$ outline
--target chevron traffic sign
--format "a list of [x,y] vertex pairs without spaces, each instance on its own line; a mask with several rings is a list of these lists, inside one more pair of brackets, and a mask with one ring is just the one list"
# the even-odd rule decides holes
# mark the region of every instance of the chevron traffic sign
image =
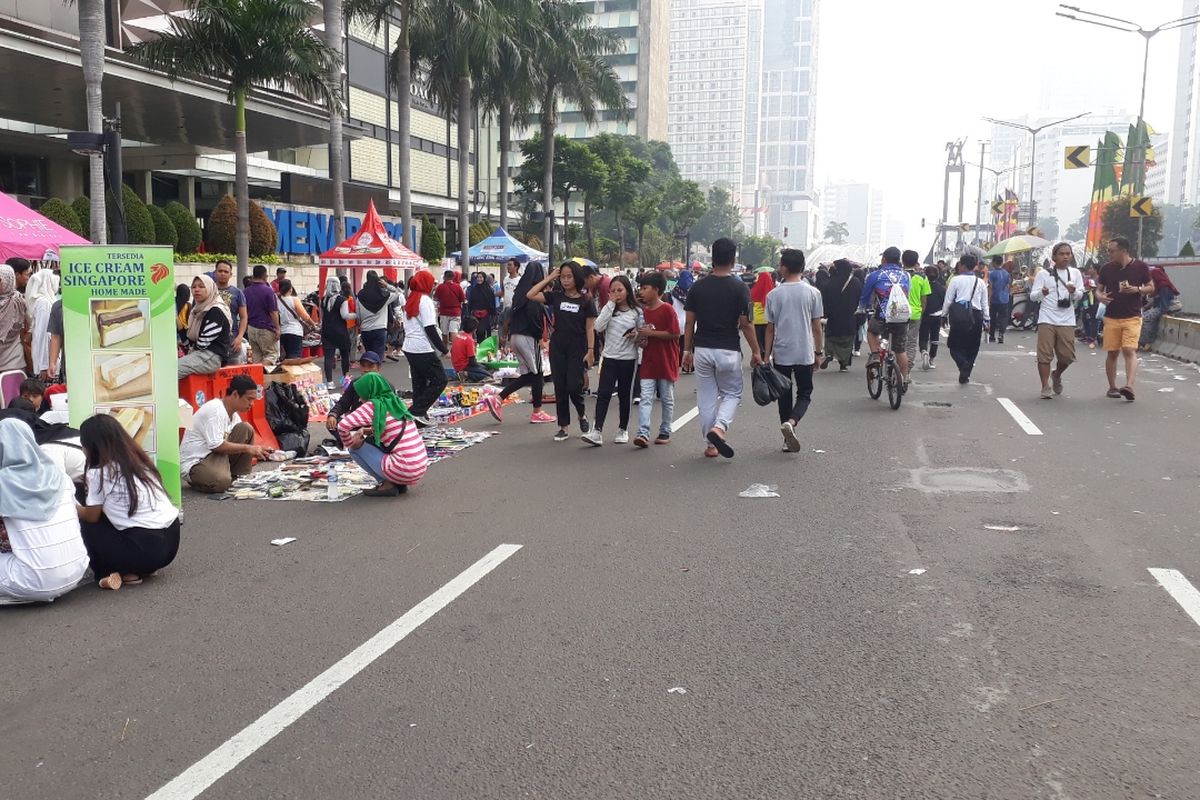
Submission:
[[1069,146],[1065,148],[1064,159],[1064,165],[1065,169],[1075,169],[1086,168],[1090,166],[1091,147],[1087,145],[1080,146]]
[[991,211],[993,216],[1000,216],[1004,211],[1004,202],[1001,200],[996,200],[991,205]]
[[1153,211],[1152,197],[1147,196],[1132,196],[1130,203],[1130,217],[1136,218],[1152,216]]

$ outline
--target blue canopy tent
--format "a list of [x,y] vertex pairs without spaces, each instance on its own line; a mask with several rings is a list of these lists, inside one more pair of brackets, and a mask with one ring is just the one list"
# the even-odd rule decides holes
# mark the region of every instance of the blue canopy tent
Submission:
[[[492,234],[469,249],[469,257],[472,264],[502,265],[512,258],[523,264],[529,261],[547,261],[548,255],[520,242],[507,233],[503,228],[497,228]],[[461,261],[461,251],[455,251],[449,255],[457,261]]]

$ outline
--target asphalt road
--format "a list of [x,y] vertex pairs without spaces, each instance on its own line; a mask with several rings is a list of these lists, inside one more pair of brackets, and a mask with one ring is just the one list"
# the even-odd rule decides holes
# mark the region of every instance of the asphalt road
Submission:
[[[357,499],[336,505],[187,498],[184,542],[177,562],[147,584],[110,593],[84,588],[47,607],[0,608],[0,795],[16,798],[514,798],[1194,798],[1200,796],[1200,693],[1195,692],[1200,626],[1148,570],[1171,569],[1200,585],[1197,512],[1200,370],[1156,357],[1144,364],[1136,404],[1105,399],[1101,357],[1083,349],[1061,399],[1038,400],[1031,335],[1011,334],[1005,346],[984,346],[973,385],[959,387],[947,353],[938,371],[920,374],[898,413],[867,397],[860,363],[849,374],[820,373],[798,456],[782,453],[774,409],[744,403],[731,435],[736,459],[704,460],[696,421],[683,425],[668,448],[552,443],[553,426],[530,426],[527,405],[510,408],[503,426],[483,418],[467,424],[504,433],[431,468],[426,480],[403,499]],[[522,546],[451,600],[393,647],[364,655],[358,648],[505,542]],[[358,660],[336,689],[322,693],[309,683],[352,652]],[[289,696],[305,711],[258,742],[230,737],[263,732]],[[998,400],[1009,397],[1043,435],[1028,435]],[[779,499],[739,499],[752,482],[778,485]],[[192,791],[171,782],[214,752]],[[677,387],[677,417],[694,407],[692,380]],[[281,549],[267,543],[286,534],[300,540]]]

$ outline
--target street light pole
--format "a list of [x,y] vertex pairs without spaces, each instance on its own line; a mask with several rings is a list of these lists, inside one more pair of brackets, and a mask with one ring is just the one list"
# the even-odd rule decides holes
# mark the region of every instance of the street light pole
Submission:
[[[1137,33],[1144,38],[1144,48],[1143,71],[1136,131],[1140,139],[1144,136],[1144,141],[1140,142],[1135,180],[1140,180],[1144,191],[1146,156],[1150,144],[1148,134],[1144,134],[1144,109],[1147,83],[1150,42],[1158,33],[1190,26],[1200,23],[1200,14],[1191,14],[1159,25],[1151,29],[1146,29],[1134,22],[1127,20],[1084,10],[1075,6],[1060,4],[1060,9],[1055,15],[1071,20],[1108,28],[1128,33]],[[1138,238],[1136,255],[1140,258],[1142,254],[1143,232],[1143,218],[1138,217]]]
[[988,117],[983,119],[992,123],[1025,131],[1032,135],[1030,170],[1030,185],[1029,204],[1031,220],[1030,225],[1036,225],[1036,204],[1034,200],[1034,192],[1036,169],[1036,140],[1038,133],[1047,129],[1088,115],[1091,112],[1084,112],[1073,116],[1060,119],[1035,127],[1022,124]]
[[975,230],[975,243],[977,246],[980,242],[979,230],[981,223],[981,212],[983,185],[983,164],[985,159],[988,142],[984,140],[981,144],[980,167],[979,174]]

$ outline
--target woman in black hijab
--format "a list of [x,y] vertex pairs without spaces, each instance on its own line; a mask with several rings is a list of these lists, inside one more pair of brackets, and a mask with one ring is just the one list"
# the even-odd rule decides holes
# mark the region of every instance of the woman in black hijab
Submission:
[[840,259],[835,262],[822,290],[822,296],[826,320],[826,343],[827,353],[820,369],[825,369],[833,359],[838,360],[840,371],[847,371],[852,362],[856,334],[858,327],[856,312],[862,288],[862,282],[854,276],[852,263],[845,259]]
[[530,420],[533,424],[556,422],[556,417],[542,411],[542,398],[544,385],[543,368],[542,341],[545,328],[545,313],[543,303],[527,299],[528,292],[545,279],[544,266],[539,262],[528,262],[513,292],[513,301],[511,309],[502,331],[503,337],[512,349],[518,363],[519,377],[507,385],[498,396],[486,400],[490,412],[498,421],[502,421],[502,402],[521,388],[530,387],[533,410]]

